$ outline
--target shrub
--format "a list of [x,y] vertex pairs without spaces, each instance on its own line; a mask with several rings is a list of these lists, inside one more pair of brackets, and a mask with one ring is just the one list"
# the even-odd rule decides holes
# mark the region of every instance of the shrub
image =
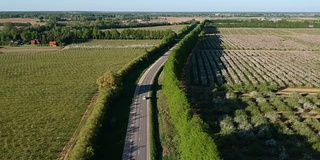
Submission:
[[235,126],[234,126],[232,118],[230,116],[226,116],[223,118],[224,119],[220,121],[220,134],[224,135],[228,135],[235,131]]

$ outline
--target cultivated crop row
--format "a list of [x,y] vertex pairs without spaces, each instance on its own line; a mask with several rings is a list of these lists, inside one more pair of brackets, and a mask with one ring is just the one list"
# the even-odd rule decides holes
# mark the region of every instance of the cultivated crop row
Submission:
[[268,84],[273,83],[280,87],[291,86],[295,86],[320,87],[320,69],[317,62],[320,60],[320,56],[310,52],[299,52],[267,51],[233,51],[211,50],[202,50],[195,52],[192,56],[192,68],[191,81],[196,85],[222,85],[223,81],[223,76],[229,85],[238,84],[255,84],[253,85],[262,84]]
[[320,35],[320,29],[318,28],[307,28],[309,29],[303,28],[284,28],[286,29],[278,28],[219,28],[220,33],[223,35],[258,35],[262,36],[267,35],[305,35],[309,36],[310,35]]
[[295,35],[289,36],[269,35],[265,35],[261,36],[257,35],[223,35],[219,36],[204,37],[199,45],[200,49],[218,49],[222,47],[226,49],[241,50],[292,50],[309,51],[313,51],[320,50],[320,46],[316,44],[318,44],[320,40],[319,36],[313,36],[309,35],[307,36]]
[[[194,110],[208,125],[217,143],[223,159],[310,159],[320,156],[320,94],[317,89],[309,88],[320,88],[320,54],[313,51],[319,49],[319,45],[315,45],[317,40],[312,40],[312,34],[305,33],[306,35],[294,33],[294,30],[256,29],[222,29],[221,34],[209,35],[201,37],[190,58],[192,69],[188,75],[189,85],[188,91]],[[276,92],[281,88],[289,87],[293,89],[285,89],[281,92]],[[310,93],[309,95],[300,93]]]
[[116,71],[137,57],[146,53],[144,49],[102,49],[70,50],[65,49],[61,51],[41,53],[17,54],[0,54],[0,97],[1,101],[0,106],[0,159],[56,159],[61,151],[72,135],[76,128],[92,97],[97,90],[96,79],[108,70],[111,71]]
[[[241,143],[257,152],[265,157],[272,156],[276,156],[281,157],[285,149],[286,156],[299,157],[308,154],[312,155],[312,152],[320,152],[320,123],[317,114],[312,114],[318,112],[320,107],[319,98],[317,101],[317,97],[311,96],[304,97],[299,94],[295,93],[286,98],[278,96],[274,93],[270,92],[263,94],[253,91],[249,95],[249,97],[242,97],[242,101],[248,104],[244,109],[238,109],[234,111],[234,115],[225,115],[219,123],[220,127],[220,135],[225,136],[235,136],[239,139],[221,139],[225,143],[238,145]],[[306,151],[310,144],[313,151]],[[222,146],[225,149],[229,149],[228,145]],[[305,140],[300,138],[305,136]],[[250,145],[254,144],[253,149]],[[225,100],[225,104],[229,100]]]

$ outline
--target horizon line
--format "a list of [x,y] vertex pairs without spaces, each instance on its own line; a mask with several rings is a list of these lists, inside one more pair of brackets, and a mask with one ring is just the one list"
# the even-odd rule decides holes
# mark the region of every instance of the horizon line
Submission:
[[320,11],[107,11],[89,10],[84,10],[80,11],[72,10],[37,10],[33,11],[29,10],[8,10],[6,11],[0,11],[1,12],[97,12],[116,13],[320,13]]

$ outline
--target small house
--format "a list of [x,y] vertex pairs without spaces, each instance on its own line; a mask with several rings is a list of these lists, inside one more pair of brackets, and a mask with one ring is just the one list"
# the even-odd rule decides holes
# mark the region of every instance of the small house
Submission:
[[42,43],[40,39],[33,39],[35,40],[31,40],[30,43],[32,45],[41,45]]
[[49,44],[51,46],[57,46],[57,45],[56,41],[50,41]]

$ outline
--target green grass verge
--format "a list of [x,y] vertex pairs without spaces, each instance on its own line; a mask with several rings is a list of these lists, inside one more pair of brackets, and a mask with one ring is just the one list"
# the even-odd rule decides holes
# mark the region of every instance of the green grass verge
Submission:
[[169,112],[168,104],[166,100],[166,97],[162,90],[163,78],[162,69],[161,69],[155,79],[152,89],[152,96],[151,100],[152,108],[152,113],[150,116],[152,117],[151,122],[152,129],[151,134],[152,138],[151,147],[151,159],[156,160],[162,160],[160,159],[166,160],[179,159],[179,154],[178,150],[179,140],[180,139],[178,134],[172,123],[168,112]]
[[158,79],[160,74],[161,73],[163,68],[162,67],[156,75],[151,88],[151,98],[149,102],[150,104],[149,113],[151,114],[148,116],[152,117],[150,119],[150,144],[151,150],[150,148],[151,159],[154,160],[162,159],[161,156],[162,151],[160,142],[159,131],[158,115],[157,100],[157,91],[161,89],[161,88],[158,83]]

